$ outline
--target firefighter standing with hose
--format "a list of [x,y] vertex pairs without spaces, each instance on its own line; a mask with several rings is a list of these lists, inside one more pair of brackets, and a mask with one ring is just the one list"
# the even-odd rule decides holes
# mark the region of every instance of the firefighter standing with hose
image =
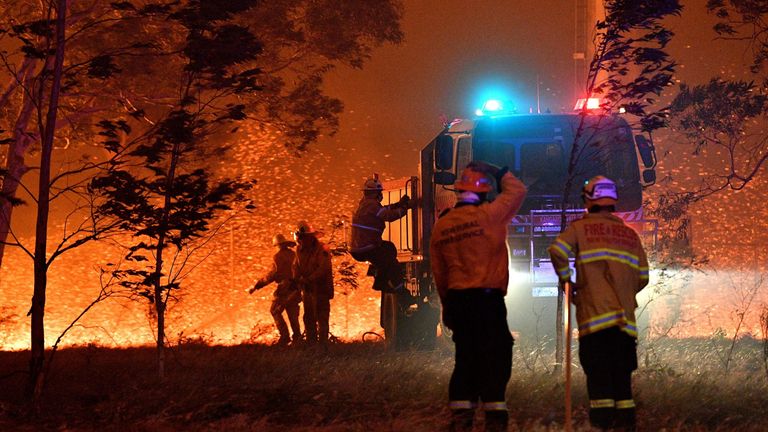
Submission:
[[[279,248],[273,259],[273,264],[269,273],[257,281],[254,286],[246,291],[250,294],[273,282],[277,282],[277,287],[274,293],[270,311],[280,335],[277,345],[286,345],[292,342],[295,344],[301,340],[301,331],[299,321],[299,313],[301,298],[301,292],[293,280],[292,270],[296,255],[291,248],[297,244],[287,239],[281,234],[276,234],[273,239],[273,245]],[[292,332],[292,338],[290,337],[288,326],[283,317],[283,310],[287,314]]]
[[588,212],[583,218],[573,222],[548,249],[554,266],[562,285],[570,281],[569,255],[575,255],[576,279],[573,296],[579,330],[579,359],[586,376],[590,404],[589,417],[592,425],[601,429],[622,428],[627,431],[634,431],[636,422],[635,405],[632,394],[631,374],[637,367],[636,345],[637,329],[635,318],[636,294],[648,284],[648,261],[639,236],[618,217],[613,214],[618,197],[615,183],[606,177],[598,176],[587,181],[581,193]]
[[[500,169],[484,162],[476,161],[468,164],[454,186],[459,194],[457,205],[438,219],[433,229],[430,247],[432,272],[442,304],[444,324],[453,331],[452,339],[455,344],[455,364],[449,385],[449,407],[452,413],[450,431],[471,431],[474,415],[479,401],[485,413],[485,431],[507,431],[508,414],[505,398],[506,387],[511,375],[513,338],[508,327],[504,299],[508,284],[507,227],[524,200],[526,193],[524,184],[504,168]],[[500,193],[492,203],[486,200],[492,186],[491,178],[495,178]]]

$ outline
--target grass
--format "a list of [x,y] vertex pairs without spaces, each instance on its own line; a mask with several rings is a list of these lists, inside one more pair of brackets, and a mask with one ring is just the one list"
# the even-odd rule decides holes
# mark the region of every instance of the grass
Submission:
[[[48,382],[41,415],[29,416],[24,397],[26,373],[12,373],[26,369],[27,352],[0,352],[0,430],[36,431],[45,430],[89,431],[337,431],[341,432],[416,431],[446,430],[449,413],[446,406],[447,385],[453,363],[450,343],[433,352],[392,353],[380,343],[333,344],[328,352],[257,345],[224,347],[190,343],[173,349],[168,358],[168,377],[162,384],[157,382],[154,352],[151,348],[105,349],[94,347],[71,348],[59,352]],[[640,431],[762,431],[768,423],[768,392],[758,344],[745,344],[735,355],[734,366],[726,373],[718,362],[717,349],[711,341],[662,341],[640,351],[641,367],[634,376]],[[560,431],[563,418],[563,381],[542,362],[527,357],[536,354],[518,343],[508,395],[512,431]],[[577,431],[588,431],[584,379],[578,367],[574,373],[574,418]]]

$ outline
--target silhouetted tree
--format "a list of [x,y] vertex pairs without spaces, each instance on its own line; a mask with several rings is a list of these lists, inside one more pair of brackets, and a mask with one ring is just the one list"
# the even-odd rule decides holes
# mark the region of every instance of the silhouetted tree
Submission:
[[677,210],[671,212],[670,217],[685,213],[690,205],[717,193],[728,190],[737,191],[743,189],[758,176],[768,160],[768,140],[764,131],[768,117],[768,95],[765,90],[768,80],[765,65],[768,55],[768,7],[765,2],[745,0],[708,0],[706,9],[720,20],[713,28],[719,39],[742,42],[751,50],[752,56],[751,72],[756,80],[727,80],[720,77],[712,78],[707,84],[695,85],[681,84],[679,91],[671,105],[672,129],[681,134],[692,147],[691,155],[702,157],[717,157],[719,162],[717,170],[700,173],[701,183],[686,191],[670,191],[661,195],[658,207],[663,211],[670,207]]
[[[109,167],[111,176],[130,175],[149,188],[143,192],[161,194],[169,202],[152,203],[159,212],[155,250],[160,251],[180,238],[193,238],[208,227],[204,223],[193,223],[178,234],[171,231],[185,224],[174,218],[174,211],[203,210],[203,221],[213,212],[224,209],[245,183],[222,179],[211,180],[212,172],[185,162],[209,161],[224,154],[226,131],[220,128],[246,119],[281,131],[287,145],[301,151],[323,131],[335,131],[342,103],[322,93],[322,76],[340,62],[359,68],[378,44],[397,43],[403,38],[399,26],[401,6],[398,0],[381,0],[365,2],[228,0],[212,2],[194,0],[158,1],[75,2],[56,20],[56,1],[35,2],[2,0],[4,11],[0,35],[7,42],[0,54],[6,83],[0,96],[0,113],[8,131],[0,139],[0,145],[7,145],[0,197],[0,243],[24,247],[16,236],[8,243],[13,206],[23,202],[16,194],[30,165],[26,160],[39,145],[46,172],[40,171],[38,196],[29,196],[39,205],[35,252],[27,251],[35,260],[35,294],[32,306],[32,381],[41,389],[44,352],[45,273],[55,257],[86,242],[103,236],[107,229],[136,227],[121,221],[103,207],[98,214],[92,213],[93,192],[106,192],[108,185],[94,185],[88,190],[82,188],[94,170]],[[86,222],[67,234],[54,252],[46,249],[49,200],[73,193],[84,203],[75,205],[70,215],[85,215]],[[64,168],[49,179],[51,153],[68,145],[52,146],[55,139],[75,143],[70,149],[96,142],[99,135],[106,137],[104,150],[95,156],[96,161]],[[174,198],[192,191],[200,196],[182,196],[190,207],[182,210]],[[154,269],[153,278],[162,274],[162,255]],[[60,71],[54,74],[57,59],[61,61]],[[197,146],[200,152],[188,151],[188,146]],[[142,175],[147,169],[154,178]],[[62,179],[67,186],[55,186]]]
[[[166,4],[150,8],[124,2],[119,5],[126,13],[163,24],[165,29],[151,45],[161,47],[171,61],[162,64],[162,79],[180,84],[173,98],[164,98],[164,104],[132,102],[131,114],[117,119],[104,119],[100,124],[106,150],[112,153],[114,161],[107,173],[94,180],[91,189],[103,198],[96,214],[121,219],[123,228],[132,232],[136,240],[125,259],[136,264],[135,268],[118,272],[124,284],[152,303],[157,323],[157,344],[159,375],[164,376],[165,315],[167,306],[185,273],[184,264],[200,242],[205,242],[212,223],[219,213],[230,210],[250,185],[248,181],[218,177],[214,166],[228,150],[226,134],[236,132],[238,122],[253,120],[281,131],[286,144],[299,151],[315,140],[321,130],[335,130],[341,102],[321,94],[322,75],[337,61],[359,67],[370,52],[371,46],[386,41],[399,42],[397,4],[387,1],[355,5],[318,2],[281,2],[267,3],[251,0],[214,3],[199,1]],[[389,20],[384,26],[373,22],[382,18]],[[168,250],[176,254],[170,259],[165,255]]]

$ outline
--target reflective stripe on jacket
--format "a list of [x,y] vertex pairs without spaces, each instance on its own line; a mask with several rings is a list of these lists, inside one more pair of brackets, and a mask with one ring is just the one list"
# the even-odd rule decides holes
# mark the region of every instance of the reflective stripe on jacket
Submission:
[[506,243],[508,225],[521,205],[526,195],[526,189],[523,183],[508,172],[501,179],[502,191],[493,202],[476,205],[458,205],[438,219],[433,229],[430,244],[430,256],[433,275],[440,296],[444,299],[447,290],[457,290],[475,288],[487,288],[500,289],[505,295],[509,279],[508,266],[508,255]]
[[350,252],[364,252],[372,249],[381,243],[381,237],[385,227],[385,222],[390,222],[398,219],[406,215],[407,209],[394,204],[385,206],[382,206],[376,198],[368,197],[364,197],[359,203],[358,207],[352,218],[352,224],[350,248]]
[[571,276],[568,260],[569,255],[575,255],[577,293],[574,299],[580,337],[616,325],[632,337],[637,337],[637,328],[635,320],[636,294],[648,284],[648,274],[649,270],[647,258],[638,235],[619,218],[609,213],[588,213],[581,219],[574,221],[556,240],[548,249],[554,267],[561,281],[570,280]]

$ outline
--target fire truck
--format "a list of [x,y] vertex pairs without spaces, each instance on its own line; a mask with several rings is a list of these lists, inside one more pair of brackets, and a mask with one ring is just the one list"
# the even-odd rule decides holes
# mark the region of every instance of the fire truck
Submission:
[[[528,187],[527,197],[508,229],[508,247],[510,278],[507,299],[509,325],[513,333],[520,337],[554,334],[557,290],[557,278],[546,251],[560,231],[562,213],[570,221],[580,217],[584,211],[580,194],[582,183],[596,175],[604,175],[616,181],[619,197],[616,212],[648,242],[655,242],[657,222],[643,218],[643,189],[655,182],[656,156],[650,136],[634,131],[623,115],[581,109],[565,114],[508,114],[498,108],[500,104],[486,103],[475,119],[454,120],[421,150],[418,175],[385,183],[384,204],[397,202],[404,193],[412,196],[417,204],[404,218],[388,224],[383,237],[397,245],[399,262],[405,267],[407,292],[382,294],[381,323],[390,344],[398,349],[428,349],[434,346],[437,336],[444,333],[440,325],[440,304],[430,270],[429,244],[433,225],[442,211],[453,206],[456,201],[453,185],[460,171],[472,160],[481,160],[500,166],[505,166]],[[567,197],[563,196],[569,161],[577,130],[581,130],[577,148],[583,149],[577,162],[571,190]]]

